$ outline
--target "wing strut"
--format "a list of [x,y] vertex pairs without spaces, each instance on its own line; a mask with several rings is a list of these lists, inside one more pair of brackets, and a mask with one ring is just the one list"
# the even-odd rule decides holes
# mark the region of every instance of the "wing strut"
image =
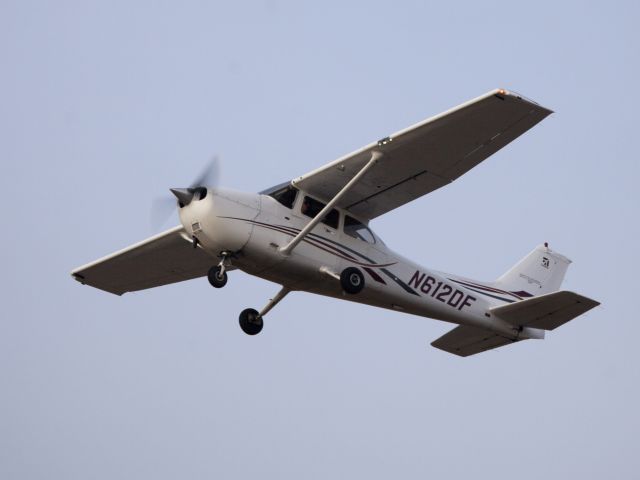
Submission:
[[280,248],[279,252],[284,255],[289,255],[291,252],[316,225],[321,222],[334,206],[360,179],[366,172],[376,164],[383,154],[378,151],[372,151],[370,159],[364,166],[327,204],[288,244]]

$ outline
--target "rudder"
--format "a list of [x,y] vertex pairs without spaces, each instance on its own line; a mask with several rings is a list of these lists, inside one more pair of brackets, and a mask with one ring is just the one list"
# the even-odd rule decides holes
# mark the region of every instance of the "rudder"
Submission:
[[564,256],[551,250],[546,243],[538,246],[508,271],[501,276],[495,283],[497,287],[517,294],[524,297],[537,296],[557,291],[559,290],[571,260]]

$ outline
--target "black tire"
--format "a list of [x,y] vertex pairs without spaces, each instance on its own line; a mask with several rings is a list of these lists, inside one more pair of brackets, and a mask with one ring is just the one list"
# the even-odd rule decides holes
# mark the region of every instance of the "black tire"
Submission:
[[239,320],[240,326],[244,333],[248,335],[254,335],[259,334],[263,327],[263,319],[259,316],[259,312],[254,309],[249,308],[244,310],[240,313]]
[[341,285],[344,291],[350,294],[357,294],[364,288],[365,284],[365,280],[363,275],[360,270],[354,267],[351,267],[344,269],[340,276]]
[[226,272],[221,272],[220,266],[213,266],[208,272],[208,280],[211,285],[216,288],[221,288],[225,286],[227,282],[228,278]]

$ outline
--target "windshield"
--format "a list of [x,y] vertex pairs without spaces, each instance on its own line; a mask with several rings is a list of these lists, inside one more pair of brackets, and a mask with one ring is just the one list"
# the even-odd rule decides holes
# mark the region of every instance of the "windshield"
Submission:
[[375,237],[370,229],[365,225],[359,221],[347,215],[344,222],[344,233],[352,237],[366,242],[372,244],[376,243]]
[[273,192],[267,194],[275,199],[276,199],[279,203],[288,208],[292,208],[296,198],[298,190],[290,186],[286,186],[282,188]]

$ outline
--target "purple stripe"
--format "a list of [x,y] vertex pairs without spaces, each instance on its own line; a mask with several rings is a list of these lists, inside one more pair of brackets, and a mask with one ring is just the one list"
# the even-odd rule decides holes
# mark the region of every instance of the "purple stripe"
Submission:
[[367,267],[363,267],[363,271],[364,269],[375,281],[383,284],[386,285],[386,282],[373,270]]
[[471,287],[490,292],[508,295],[515,297],[519,300],[523,299],[515,293],[502,290],[490,287],[483,285],[479,285],[475,283],[467,281],[462,281],[449,278],[453,282],[463,285],[469,288]]

